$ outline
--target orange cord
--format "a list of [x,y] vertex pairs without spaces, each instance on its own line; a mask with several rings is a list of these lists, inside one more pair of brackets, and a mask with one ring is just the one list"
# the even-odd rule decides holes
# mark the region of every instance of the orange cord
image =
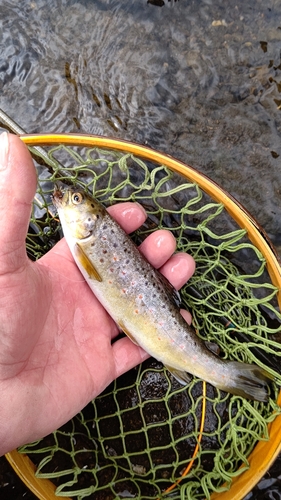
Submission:
[[174,483],[166,489],[163,493],[163,495],[167,494],[175,488],[189,472],[192,467],[193,464],[199,449],[199,448],[202,438],[204,426],[206,413],[206,382],[204,381],[201,383],[203,384],[202,393],[203,397],[202,402],[202,407],[201,420],[199,432],[198,441],[194,450],[193,455],[191,460],[184,471],[181,477]]

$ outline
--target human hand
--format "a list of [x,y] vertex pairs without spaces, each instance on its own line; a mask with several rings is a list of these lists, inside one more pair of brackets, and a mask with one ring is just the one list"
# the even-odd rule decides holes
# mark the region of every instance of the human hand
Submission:
[[[36,262],[31,262],[26,256],[25,241],[32,203],[36,188],[36,173],[30,154],[21,140],[13,135],[1,134],[0,139],[0,211],[1,215],[0,282],[0,455],[18,446],[45,436],[69,420],[106,387],[110,382],[148,357],[146,353],[126,337],[111,343],[118,334],[118,328],[92,293],[75,264],[64,239],[43,257]],[[156,231],[142,243],[141,250],[148,260],[164,274],[176,288],[180,288],[194,272],[195,264],[191,256],[184,254],[175,254],[175,239],[169,231]],[[144,210],[136,203],[123,203],[109,208],[110,213],[128,233],[133,231],[143,223],[146,217]],[[183,315],[190,322],[190,315],[184,310]]]

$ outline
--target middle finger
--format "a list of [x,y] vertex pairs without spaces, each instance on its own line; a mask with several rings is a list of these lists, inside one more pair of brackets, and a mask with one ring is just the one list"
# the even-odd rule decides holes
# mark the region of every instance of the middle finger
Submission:
[[172,256],[176,249],[176,241],[174,237],[170,231],[166,230],[157,230],[149,235],[141,244],[139,247],[140,252],[144,255],[151,264],[151,265],[157,269],[164,265],[171,256]]

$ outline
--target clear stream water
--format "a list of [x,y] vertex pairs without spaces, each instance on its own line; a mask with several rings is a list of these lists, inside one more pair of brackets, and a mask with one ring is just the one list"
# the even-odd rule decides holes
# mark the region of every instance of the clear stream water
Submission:
[[[268,233],[276,247],[281,250],[281,0],[194,0],[164,1],[162,8],[143,0],[0,0],[0,107],[28,132],[79,132],[114,136],[146,144],[173,155],[199,169],[221,185],[246,206]],[[270,496],[264,498],[280,498],[278,491],[266,489]],[[270,485],[279,483],[278,474],[274,472],[274,481]]]
[[150,4],[145,0],[21,0],[0,0],[0,107],[29,132],[82,132],[115,136],[147,144],[173,155],[199,169],[218,182],[242,202],[266,230],[277,247],[281,248],[281,178],[280,169],[281,147],[281,0],[275,0],[182,0],[167,2],[161,7]]

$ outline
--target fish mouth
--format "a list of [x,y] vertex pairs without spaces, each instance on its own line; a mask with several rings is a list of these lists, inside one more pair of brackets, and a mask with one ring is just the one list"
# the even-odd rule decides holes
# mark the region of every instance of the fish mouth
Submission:
[[57,208],[61,207],[63,198],[65,193],[63,189],[57,185],[55,185],[53,194],[51,196],[52,202],[55,207],[56,208]]

